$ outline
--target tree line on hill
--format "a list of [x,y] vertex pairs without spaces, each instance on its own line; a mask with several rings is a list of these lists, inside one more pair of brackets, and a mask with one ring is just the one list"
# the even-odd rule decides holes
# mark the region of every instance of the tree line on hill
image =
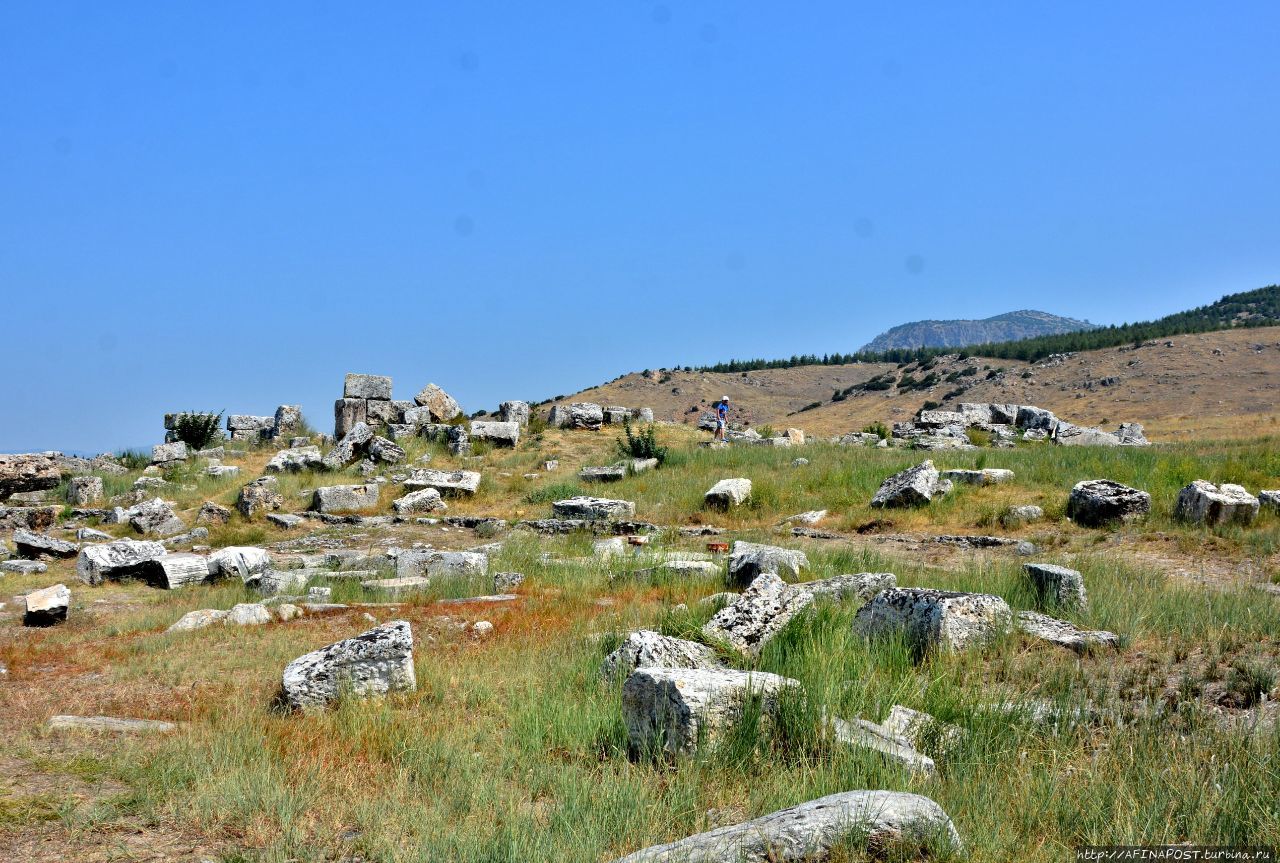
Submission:
[[1214,303],[1151,321],[1109,326],[1067,333],[1039,336],[1023,340],[967,346],[963,348],[905,348],[874,352],[793,355],[789,358],[736,360],[698,367],[696,371],[727,373],[817,365],[840,365],[854,363],[910,363],[959,352],[962,356],[977,356],[1033,362],[1054,354],[1095,350],[1195,333],[1234,328],[1280,325],[1280,284],[1259,289],[1225,296]]

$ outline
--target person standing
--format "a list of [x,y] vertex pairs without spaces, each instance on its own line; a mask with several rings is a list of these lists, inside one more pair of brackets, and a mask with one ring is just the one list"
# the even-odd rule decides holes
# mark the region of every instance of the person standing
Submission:
[[729,398],[726,394],[716,406],[716,427],[714,439],[721,442],[726,442],[727,423],[729,408]]

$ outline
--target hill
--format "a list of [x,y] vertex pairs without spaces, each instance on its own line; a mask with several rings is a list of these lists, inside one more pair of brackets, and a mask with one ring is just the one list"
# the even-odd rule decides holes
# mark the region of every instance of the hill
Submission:
[[861,348],[861,352],[882,352],[894,349],[937,348],[950,348],[981,344],[1020,340],[1045,335],[1052,335],[1096,328],[1093,323],[1034,310],[1020,310],[978,320],[924,320],[898,325],[881,334]]
[[870,422],[906,421],[928,401],[950,406],[962,400],[1038,404],[1075,423],[1094,425],[1130,420],[1144,423],[1152,440],[1237,438],[1274,432],[1280,407],[1280,327],[1247,328],[1200,333],[1046,357],[1035,362],[954,352],[907,363],[854,363],[754,370],[729,373],[692,370],[636,373],[564,398],[559,402],[588,401],[604,404],[653,407],[657,419],[695,424],[701,411],[726,393],[734,406],[733,419],[751,425],[795,426],[825,436],[861,429]]

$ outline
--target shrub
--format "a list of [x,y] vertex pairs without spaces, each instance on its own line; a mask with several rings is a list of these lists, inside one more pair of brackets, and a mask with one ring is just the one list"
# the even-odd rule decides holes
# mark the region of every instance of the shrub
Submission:
[[883,422],[877,421],[865,426],[862,430],[863,433],[876,435],[882,439],[888,440],[891,436],[890,430]]
[[[822,406],[822,402],[812,402],[801,408],[798,412],[803,412],[818,408]],[[834,399],[834,401],[839,401],[843,399],[843,397],[838,399]]]
[[941,403],[937,401],[931,400],[926,400],[922,406],[922,410],[934,410],[940,407]]
[[764,438],[771,438],[775,436],[775,429],[770,425],[766,424],[758,427],[757,432]]
[[201,412],[187,412],[176,415],[174,425],[174,435],[178,439],[194,450],[206,449],[218,436],[223,413]]
[[637,433],[633,432],[630,420],[625,418],[623,425],[625,439],[617,439],[617,446],[621,454],[625,457],[644,459],[651,458],[657,459],[660,464],[666,461],[668,449],[658,444],[656,437],[656,425],[651,423]]
[[141,470],[150,465],[151,461],[150,453],[132,449],[127,449],[119,451],[116,455],[116,460],[128,470]]

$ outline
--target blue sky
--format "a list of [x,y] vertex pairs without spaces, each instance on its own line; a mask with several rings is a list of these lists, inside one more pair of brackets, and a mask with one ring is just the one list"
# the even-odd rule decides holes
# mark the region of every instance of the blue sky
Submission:
[[645,367],[855,349],[886,328],[916,318],[979,317],[1026,307],[1107,323],[1150,318],[1280,280],[1280,67],[1274,60],[1280,13],[1277,3],[873,4],[597,1],[536,3],[5,3],[0,10],[0,255],[6,383],[0,449],[91,451],[157,442],[165,410],[208,409],[260,414],[293,402],[326,429],[346,371],[391,374],[402,399],[435,380],[475,411],[507,398],[547,398]]

